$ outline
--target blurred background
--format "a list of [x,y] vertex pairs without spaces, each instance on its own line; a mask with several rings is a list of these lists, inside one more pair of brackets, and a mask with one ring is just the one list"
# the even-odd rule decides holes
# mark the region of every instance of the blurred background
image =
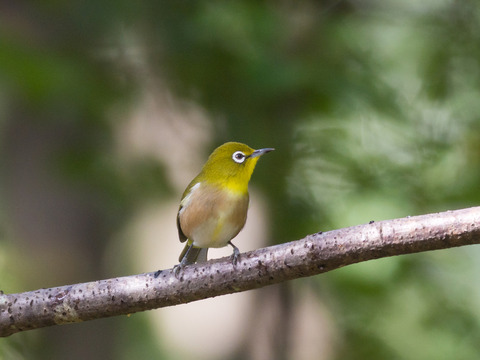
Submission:
[[[302,238],[307,234],[381,220],[479,205],[480,201],[480,2],[472,0],[382,1],[195,1],[18,1],[0,4],[0,290],[11,293],[165,269],[175,265],[182,246],[176,237],[175,216],[182,191],[215,147],[226,141],[242,141],[253,147],[274,147],[278,150],[262,158],[251,181],[251,204],[247,226],[235,242],[243,251]],[[373,359],[475,359],[480,357],[480,252],[477,246],[377,260],[258,290],[133,315],[26,332],[0,340],[0,359]],[[212,258],[230,254],[230,248],[209,253]]]

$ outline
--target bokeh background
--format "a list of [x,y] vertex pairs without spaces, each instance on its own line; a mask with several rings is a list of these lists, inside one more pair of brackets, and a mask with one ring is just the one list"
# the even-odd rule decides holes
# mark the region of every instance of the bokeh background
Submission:
[[[16,1],[0,3],[0,290],[10,293],[152,271],[173,266],[182,247],[176,238],[175,217],[180,195],[215,146],[234,139],[256,147],[274,147],[278,150],[261,158],[251,183],[251,206],[247,227],[235,243],[244,251],[300,238],[306,234],[381,220],[478,205],[480,201],[480,3],[474,0],[257,1],[230,2],[212,1]],[[252,291],[134,315],[31,331],[0,340],[0,359],[372,359],[475,359],[480,357],[480,252],[477,246],[371,261],[317,276]],[[230,254],[228,249],[210,253],[213,257]]]

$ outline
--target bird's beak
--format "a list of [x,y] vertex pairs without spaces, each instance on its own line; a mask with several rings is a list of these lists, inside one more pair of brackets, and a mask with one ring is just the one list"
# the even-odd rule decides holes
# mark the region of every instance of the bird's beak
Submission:
[[264,149],[259,149],[254,151],[250,156],[250,157],[255,158],[253,157],[258,157],[264,154],[276,150],[273,148],[262,148]]

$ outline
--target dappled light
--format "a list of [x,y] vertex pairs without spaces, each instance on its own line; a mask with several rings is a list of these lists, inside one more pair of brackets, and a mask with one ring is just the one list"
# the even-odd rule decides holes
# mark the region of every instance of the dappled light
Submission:
[[[153,271],[174,267],[182,248],[174,222],[183,189],[198,172],[212,150],[226,141],[240,141],[257,149],[269,147],[277,149],[259,164],[250,183],[250,206],[246,226],[235,242],[242,252],[302,238],[309,234],[376,221],[477,206],[480,202],[480,5],[475,1],[443,1],[219,2],[105,1],[90,2],[8,2],[0,7],[0,291],[12,293]],[[480,319],[479,249],[470,247],[369,261],[312,277],[210,300],[121,317],[33,331],[1,340],[0,359],[287,359],[473,359],[479,357]],[[211,259],[230,255],[231,248],[210,252]]]

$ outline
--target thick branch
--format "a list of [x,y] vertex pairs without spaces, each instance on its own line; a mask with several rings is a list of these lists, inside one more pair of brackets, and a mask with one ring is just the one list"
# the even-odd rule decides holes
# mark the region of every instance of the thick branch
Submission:
[[157,279],[150,273],[14,294],[0,294],[0,336],[8,336],[14,333],[31,329],[126,314],[185,303],[216,296],[248,290],[297,278],[319,274],[351,264],[378,258],[480,243],[480,207],[378,222],[310,235],[300,240],[241,254],[238,264],[234,267],[228,257],[186,267],[176,278],[170,269],[162,271]]

